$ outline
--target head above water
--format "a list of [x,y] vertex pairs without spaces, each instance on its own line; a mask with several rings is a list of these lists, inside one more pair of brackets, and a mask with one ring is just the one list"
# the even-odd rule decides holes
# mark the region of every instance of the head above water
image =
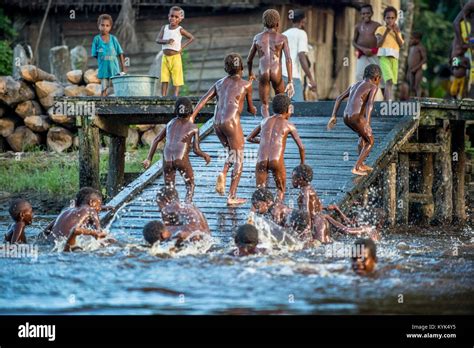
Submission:
[[375,64],[370,64],[365,68],[363,78],[365,79],[369,79],[369,80],[377,85],[379,84],[382,76],[382,73],[380,68],[379,65]]
[[255,190],[252,196],[251,202],[254,209],[257,213],[261,214],[265,214],[269,209],[273,203],[274,201],[274,197],[272,193],[269,189],[263,187],[256,190]]
[[312,168],[308,165],[304,164],[299,165],[293,169],[292,176],[292,183],[294,188],[305,186],[309,184],[310,184],[313,179],[313,172]]
[[281,93],[276,95],[273,99],[272,103],[272,107],[275,114],[280,114],[284,115],[288,114],[292,114],[293,110],[291,103],[291,99],[284,93]]
[[373,15],[373,10],[372,5],[368,4],[364,4],[366,5],[362,5],[360,9],[360,13],[361,17],[364,22],[368,23],[370,22]]
[[376,246],[372,239],[361,239],[356,240],[353,248],[352,263],[352,268],[357,274],[362,275],[368,274],[374,271],[376,264],[377,260],[376,251]]
[[305,212],[301,210],[293,210],[290,216],[289,222],[291,227],[295,232],[300,233],[304,232],[308,227],[310,223],[309,215]]
[[273,9],[269,9],[265,11],[264,12],[262,16],[262,20],[264,27],[270,29],[274,28],[278,28],[280,20],[280,16],[278,11]]
[[21,221],[28,225],[32,223],[33,216],[33,212],[31,204],[26,200],[18,198],[13,200],[10,204],[9,209],[9,213],[13,220],[17,222]]
[[244,255],[254,253],[256,247],[258,243],[258,232],[255,226],[248,224],[244,224],[239,227],[235,236],[234,240],[236,245],[239,249],[239,253]]
[[113,26],[113,20],[111,16],[112,15],[106,14],[100,14],[97,21],[98,28],[103,35],[108,34],[111,30]]
[[168,204],[174,201],[179,201],[179,196],[177,190],[173,187],[175,186],[163,186],[158,192],[156,198],[158,205],[161,209],[167,205]]
[[171,233],[167,230],[166,226],[160,221],[150,221],[144,226],[143,231],[143,236],[146,242],[147,242],[151,245],[152,245],[158,241],[162,241],[167,239],[171,237]]
[[243,63],[242,58],[238,53],[232,52],[225,57],[224,62],[224,69],[230,76],[235,75],[243,70]]
[[93,208],[97,211],[99,212],[101,210],[102,202],[102,194],[97,190],[91,187],[84,187],[80,189],[76,195],[75,203],[76,207],[81,207],[79,206],[87,205]]
[[186,118],[190,116],[193,112],[193,105],[190,99],[186,97],[180,97],[176,100],[175,105],[175,111],[174,109],[175,115],[176,115],[180,118]]

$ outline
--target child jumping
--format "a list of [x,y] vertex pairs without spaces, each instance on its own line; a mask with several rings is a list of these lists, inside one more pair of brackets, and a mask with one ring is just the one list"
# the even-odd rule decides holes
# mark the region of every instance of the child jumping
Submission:
[[[122,72],[126,74],[127,70],[125,65],[123,51],[116,37],[110,33],[113,25],[113,21],[111,16],[107,14],[101,14],[98,19],[97,23],[100,33],[94,37],[91,50],[91,56],[97,58],[98,64],[98,77],[101,81],[101,96],[107,96],[109,93],[109,88],[112,87],[111,77],[115,76]],[[119,69],[119,65],[117,57],[120,57],[120,62],[121,70]]]
[[211,159],[209,155],[201,151],[199,144],[199,130],[198,126],[194,124],[191,117],[193,110],[191,101],[185,97],[181,97],[176,100],[175,107],[175,111],[176,117],[172,119],[160,133],[155,138],[149,151],[147,158],[143,163],[145,169],[149,168],[153,157],[159,143],[167,137],[167,140],[163,152],[163,167],[165,186],[174,186],[176,171],[180,172],[185,181],[187,189],[186,202],[192,202],[195,184],[194,183],[194,174],[191,163],[189,159],[189,154],[191,147],[191,142],[193,142],[193,150],[195,154],[205,159],[207,165]]
[[[162,58],[161,75],[161,83],[162,96],[166,96],[168,92],[168,85],[171,77],[174,87],[174,97],[179,95],[180,86],[184,85],[183,71],[181,54],[185,48],[191,44],[194,40],[194,36],[180,26],[180,24],[184,18],[184,10],[177,6],[172,6],[168,16],[169,24],[162,27],[156,40],[157,43],[162,45],[163,54]],[[182,38],[184,35],[188,40],[182,46]]]
[[[269,117],[270,83],[275,90],[275,94],[280,94],[287,91],[290,98],[294,96],[294,88],[292,78],[292,64],[288,41],[286,36],[278,32],[280,17],[278,11],[270,9],[263,12],[263,18],[264,31],[255,36],[247,60],[249,78],[252,82],[256,78],[252,72],[253,59],[258,52],[259,59],[259,95],[262,103],[261,112],[263,117]],[[286,58],[286,65],[288,77],[288,83],[285,89],[282,73],[282,66],[281,62],[282,56],[283,51]]]

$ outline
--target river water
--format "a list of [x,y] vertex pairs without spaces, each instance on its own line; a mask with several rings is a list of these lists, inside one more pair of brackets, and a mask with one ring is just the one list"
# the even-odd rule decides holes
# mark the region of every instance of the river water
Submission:
[[[474,230],[470,227],[452,230],[440,229],[402,229],[394,233],[382,232],[382,240],[377,244],[378,261],[376,274],[369,277],[359,277],[352,272],[346,250],[355,242],[353,238],[335,234],[335,243],[304,250],[282,250],[263,255],[239,258],[228,255],[234,245],[215,239],[206,239],[197,245],[189,245],[177,254],[145,247],[141,235],[120,231],[113,236],[118,242],[104,247],[94,240],[82,240],[86,251],[71,253],[58,252],[53,246],[34,244],[34,237],[48,219],[38,217],[28,231],[32,254],[17,259],[11,255],[0,255],[0,314],[474,314]],[[1,231],[5,229],[7,221],[0,220]]]

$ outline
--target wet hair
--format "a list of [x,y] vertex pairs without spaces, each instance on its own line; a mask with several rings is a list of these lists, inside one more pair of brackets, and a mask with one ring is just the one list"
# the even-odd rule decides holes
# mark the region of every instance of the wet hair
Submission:
[[309,215],[305,212],[301,210],[293,210],[290,216],[289,223],[290,223],[290,227],[295,231],[299,233],[303,232],[310,224],[310,222]]
[[239,246],[256,246],[258,243],[258,232],[255,226],[254,226],[250,224],[246,224],[239,226],[239,227],[235,236],[234,240],[236,245]]
[[143,236],[146,242],[147,242],[152,245],[156,242],[160,240],[162,240],[162,233],[166,230],[166,226],[160,221],[150,221],[144,226],[143,231]]
[[377,77],[381,77],[382,73],[380,68],[379,65],[375,64],[370,64],[365,68],[363,77],[364,79],[366,78],[373,79]]
[[290,98],[285,94],[284,93],[280,93],[273,98],[272,105],[273,111],[278,114],[282,114],[288,112],[288,109],[291,102]]
[[352,256],[354,256],[351,258],[355,259],[357,258],[355,254],[356,251],[362,250],[362,247],[368,250],[368,257],[372,258],[377,261],[376,252],[376,246],[373,240],[368,238],[366,239],[360,238],[354,243],[355,251]]
[[368,4],[365,4],[360,7],[360,11],[365,8],[369,8],[372,14],[373,14],[373,9],[372,5]]
[[[237,73],[238,71],[243,70],[243,62],[241,57],[238,53],[232,52],[225,57],[224,62],[224,69],[229,75],[233,75]],[[238,61],[238,65],[236,65],[236,61]]]
[[106,20],[110,21],[111,25],[112,28],[113,26],[113,20],[111,15],[107,14],[103,14],[99,15],[97,22],[97,25],[100,26],[102,20]]
[[264,12],[262,16],[262,20],[264,27],[269,28],[274,28],[278,25],[280,20],[280,16],[278,11],[274,9],[269,9],[265,11]]
[[173,12],[175,11],[180,12],[180,13],[183,19],[184,17],[185,12],[184,11],[181,7],[177,6],[173,6],[172,8],[171,6],[169,13]]
[[304,164],[301,164],[299,165],[293,169],[293,172],[296,177],[302,179],[307,182],[311,182],[313,179],[313,172],[312,168],[308,165]]
[[163,186],[158,192],[156,198],[157,202],[164,200],[171,201],[180,199],[177,190],[173,187],[175,186]]
[[420,40],[422,39],[423,34],[420,32],[416,32],[418,31],[412,33],[412,37],[417,39]]
[[274,198],[272,192],[268,189],[264,187],[261,187],[254,191],[251,200],[253,206],[259,202],[265,202],[272,201],[273,203]]
[[77,207],[78,207],[85,204],[89,204],[90,200],[94,199],[98,199],[102,200],[102,194],[97,190],[91,187],[84,187],[80,189],[76,195],[76,200],[75,198],[76,206]]
[[180,97],[176,100],[175,105],[175,109],[174,111],[177,116],[181,118],[185,118],[192,114],[193,112],[193,105],[190,99],[186,97]]
[[20,220],[20,213],[29,207],[31,207],[31,204],[26,200],[19,198],[13,200],[10,204],[9,209],[9,213],[13,220],[18,221]]
[[383,17],[385,18],[387,14],[387,13],[392,12],[395,14],[395,20],[398,16],[398,12],[395,7],[391,6],[387,6],[389,7],[386,7],[383,13]]
[[297,9],[293,11],[293,15],[292,22],[296,24],[297,23],[301,22],[305,17],[305,11],[301,9]]

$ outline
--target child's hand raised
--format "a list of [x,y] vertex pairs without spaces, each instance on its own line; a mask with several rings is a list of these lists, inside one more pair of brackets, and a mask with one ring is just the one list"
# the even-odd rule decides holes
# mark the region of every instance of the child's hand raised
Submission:
[[144,169],[148,169],[150,167],[151,163],[151,161],[147,159],[142,162]]

